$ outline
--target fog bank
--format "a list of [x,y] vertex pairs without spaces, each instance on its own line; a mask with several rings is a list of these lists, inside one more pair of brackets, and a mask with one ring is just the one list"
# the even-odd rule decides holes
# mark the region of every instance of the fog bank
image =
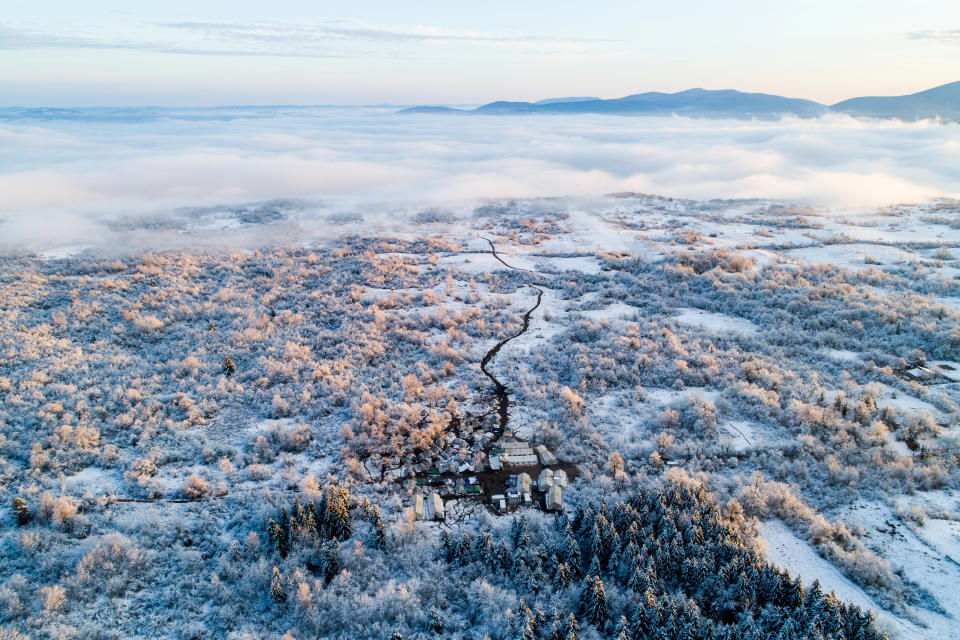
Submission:
[[225,109],[135,109],[56,112],[0,110],[0,242],[4,247],[99,242],[135,221],[149,220],[155,229],[186,207],[213,207],[279,198],[290,199],[299,220],[339,217],[396,220],[431,207],[464,211],[484,199],[550,197],[592,197],[612,192],[631,191],[687,198],[771,198],[842,207],[869,207],[956,195],[960,188],[960,125],[929,122],[861,121],[842,116],[774,121],[698,120],[677,117],[397,115],[385,108],[233,108]]

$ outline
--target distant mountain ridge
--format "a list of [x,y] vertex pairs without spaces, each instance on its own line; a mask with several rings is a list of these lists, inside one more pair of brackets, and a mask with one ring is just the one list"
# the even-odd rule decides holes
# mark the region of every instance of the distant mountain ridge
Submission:
[[911,120],[940,117],[945,119],[960,120],[960,80],[913,94],[899,96],[877,97],[862,97],[846,100],[832,106],[830,110],[844,112],[850,115]]
[[589,97],[560,98],[529,102],[495,101],[473,109],[458,109],[447,107],[416,107],[405,109],[399,113],[453,113],[497,115],[506,114],[561,114],[682,115],[694,117],[774,118],[785,116],[814,117],[834,112],[863,117],[894,118],[905,120],[936,118],[960,122],[960,81],[913,94],[901,96],[855,98],[832,105],[825,105],[814,101],[761,93],[748,93],[735,90],[709,90],[698,88],[672,93],[651,92],[636,94],[614,99],[604,99]]

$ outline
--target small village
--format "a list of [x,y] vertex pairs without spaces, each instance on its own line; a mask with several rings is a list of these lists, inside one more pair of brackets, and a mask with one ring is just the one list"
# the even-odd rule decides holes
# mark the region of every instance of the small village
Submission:
[[559,511],[563,509],[563,489],[568,485],[576,471],[574,467],[560,464],[554,454],[543,444],[536,445],[511,438],[490,448],[479,465],[464,463],[457,467],[446,466],[446,471],[435,465],[408,480],[407,486],[413,493],[411,507],[416,519],[441,521],[445,519],[445,500],[471,498],[480,499],[492,512],[504,514],[523,506],[539,508],[548,511]]

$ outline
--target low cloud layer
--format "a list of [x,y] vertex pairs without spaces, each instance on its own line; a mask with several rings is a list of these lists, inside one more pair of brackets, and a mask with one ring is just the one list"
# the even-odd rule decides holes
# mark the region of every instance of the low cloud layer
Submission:
[[761,197],[845,207],[868,207],[957,195],[960,175],[960,125],[932,123],[865,122],[835,115],[820,119],[765,122],[590,116],[493,117],[398,115],[382,109],[255,109],[86,111],[49,115],[0,112],[0,242],[4,247],[98,243],[124,225],[122,221],[147,218],[159,220],[185,207],[211,207],[279,198],[303,200],[297,212],[301,219],[343,216],[393,219],[431,207],[462,211],[485,199],[554,196],[591,197],[611,192],[632,191],[698,199]]

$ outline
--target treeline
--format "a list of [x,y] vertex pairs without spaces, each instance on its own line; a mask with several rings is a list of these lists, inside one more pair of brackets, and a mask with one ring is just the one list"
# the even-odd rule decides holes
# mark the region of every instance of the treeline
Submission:
[[[498,574],[515,583],[520,592],[529,594],[519,613],[518,638],[561,640],[578,637],[581,625],[591,625],[598,632],[632,640],[715,639],[790,639],[861,640],[884,638],[869,616],[854,605],[840,603],[832,593],[824,595],[817,581],[808,588],[787,573],[764,561],[747,541],[735,506],[733,517],[725,517],[703,488],[674,483],[659,489],[642,489],[632,499],[609,506],[603,502],[577,508],[573,516],[558,515],[553,534],[546,540],[533,541],[524,517],[516,518],[506,539],[496,539],[488,533],[442,538],[440,554],[445,561],[467,573],[479,571]],[[538,593],[569,589],[578,595],[571,610],[546,612],[537,608]]]
[[[348,540],[353,535],[354,527],[350,513],[351,498],[344,486],[340,484],[327,490],[320,498],[318,504],[309,499],[305,507],[299,497],[294,498],[290,511],[281,506],[277,519],[269,519],[266,529],[271,551],[285,559],[294,548],[304,549],[309,556],[308,568],[313,574],[322,578],[328,584],[340,570],[337,552],[340,542]],[[371,523],[371,542],[374,547],[382,549],[386,543],[386,530],[378,507],[364,498],[360,507],[365,520]],[[286,592],[278,569],[274,567],[270,593],[275,601],[280,602],[286,600]]]
[[[437,637],[548,640],[611,638],[618,640],[879,640],[885,637],[868,614],[823,592],[817,581],[808,587],[786,572],[764,561],[755,549],[738,503],[731,502],[725,514],[700,485],[672,482],[640,489],[636,495],[612,505],[601,502],[578,506],[571,515],[559,514],[552,523],[532,523],[523,515],[514,518],[510,526],[454,535],[441,531],[434,555],[435,566],[411,567],[407,559],[426,540],[386,536],[378,509],[366,502],[352,508],[370,523],[369,540],[378,552],[369,571],[387,570],[397,580],[415,576],[439,579],[431,606],[413,616],[399,617],[393,637]],[[316,505],[295,500],[290,513],[284,508],[268,526],[273,553],[281,558],[295,545],[306,547],[307,569],[330,588],[339,569],[328,562],[337,557],[337,546],[351,536],[350,499],[343,487],[331,488]],[[472,591],[480,583],[480,593],[503,593],[502,623],[493,625]],[[270,592],[281,616],[286,609],[285,582],[276,567]],[[319,633],[347,633],[321,627]]]

